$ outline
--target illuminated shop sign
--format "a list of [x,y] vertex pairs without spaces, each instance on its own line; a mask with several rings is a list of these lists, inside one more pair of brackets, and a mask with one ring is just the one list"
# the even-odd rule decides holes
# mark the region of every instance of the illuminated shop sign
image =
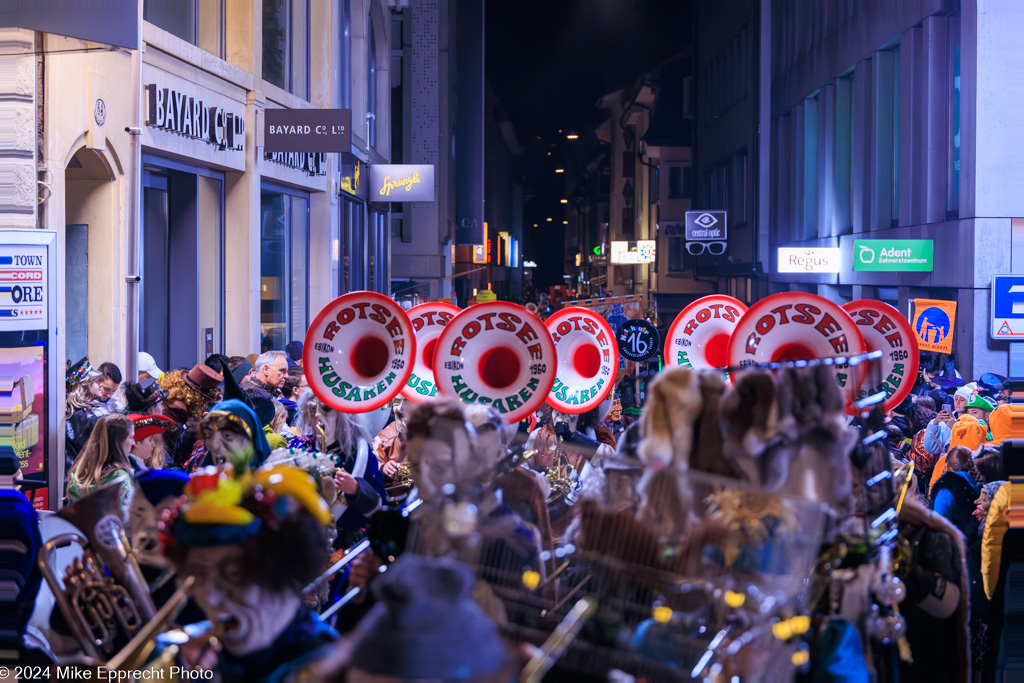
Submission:
[[431,202],[435,200],[434,165],[398,165],[378,164],[370,166],[370,191],[373,196],[383,200],[394,202]]
[[652,263],[656,261],[656,242],[652,240],[643,240],[635,242],[611,241],[611,263],[627,265],[633,264]]
[[145,86],[148,102],[147,125],[211,144],[222,150],[243,151],[245,143],[245,115],[238,115],[227,111],[222,107],[209,105],[202,100],[170,88],[164,88],[154,84],[149,84]]
[[836,273],[840,272],[841,261],[839,248],[824,247],[808,248],[794,248],[780,247],[778,251],[778,262],[777,273]]

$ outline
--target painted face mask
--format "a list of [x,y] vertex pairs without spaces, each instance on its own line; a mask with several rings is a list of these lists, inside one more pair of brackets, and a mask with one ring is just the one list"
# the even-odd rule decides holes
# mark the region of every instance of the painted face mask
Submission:
[[615,398],[608,416],[608,419],[614,422],[618,422],[621,420],[622,412],[622,407],[620,399]]
[[196,578],[192,594],[213,625],[214,633],[227,651],[238,657],[269,647],[280,633],[282,615],[295,612],[298,597],[287,593],[273,593],[259,586],[246,581],[242,566],[242,549],[236,545],[196,547],[189,550],[184,572]]
[[200,424],[200,433],[216,467],[223,467],[229,464],[240,471],[248,468],[253,452],[253,442],[249,427],[245,422],[233,414],[225,411],[212,411]]

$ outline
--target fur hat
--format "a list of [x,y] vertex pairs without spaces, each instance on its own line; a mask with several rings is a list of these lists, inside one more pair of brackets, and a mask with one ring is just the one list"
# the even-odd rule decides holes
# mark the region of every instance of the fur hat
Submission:
[[687,470],[694,439],[694,422],[699,416],[702,404],[698,375],[687,368],[665,369],[650,386],[646,403],[641,420],[643,440],[638,449],[638,456],[648,465],[659,469],[673,465]]

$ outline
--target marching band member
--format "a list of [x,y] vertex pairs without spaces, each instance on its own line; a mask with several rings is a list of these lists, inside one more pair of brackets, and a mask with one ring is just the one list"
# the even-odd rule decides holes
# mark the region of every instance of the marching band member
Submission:
[[295,676],[329,652],[338,634],[303,604],[302,591],[327,565],[325,530],[331,514],[308,474],[287,466],[275,466],[238,477],[210,467],[194,475],[185,488],[186,499],[166,513],[161,538],[164,552],[180,576],[193,576],[196,580],[192,594],[210,622],[202,627],[209,647],[198,652],[196,639],[183,648],[183,657],[192,668],[214,669],[222,681],[278,681]]

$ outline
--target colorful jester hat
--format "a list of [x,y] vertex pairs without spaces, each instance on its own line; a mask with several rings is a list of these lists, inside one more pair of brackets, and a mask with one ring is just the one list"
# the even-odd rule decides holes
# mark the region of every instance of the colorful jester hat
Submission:
[[281,519],[304,510],[325,527],[331,518],[328,506],[317,490],[314,480],[306,473],[294,467],[278,465],[236,475],[229,471],[208,467],[195,472],[184,489],[184,497],[164,513],[161,529],[161,542],[165,550],[174,545],[189,547],[238,544],[260,532],[278,532]]

